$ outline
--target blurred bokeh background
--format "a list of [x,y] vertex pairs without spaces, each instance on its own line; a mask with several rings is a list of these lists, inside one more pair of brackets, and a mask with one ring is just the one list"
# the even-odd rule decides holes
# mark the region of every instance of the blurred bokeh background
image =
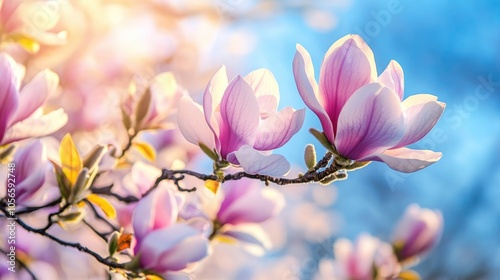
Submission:
[[[414,147],[443,151],[443,158],[437,163],[414,174],[400,174],[379,163],[372,164],[362,170],[351,173],[348,180],[336,184],[334,190],[330,187],[302,186],[283,190],[290,197],[285,216],[290,215],[289,231],[286,251],[288,264],[292,272],[282,277],[297,276],[289,279],[309,279],[315,276],[319,258],[332,258],[329,248],[336,237],[354,238],[362,232],[367,232],[386,240],[390,238],[392,228],[406,207],[412,203],[442,211],[445,222],[445,228],[440,245],[415,268],[426,279],[495,279],[500,272],[500,209],[498,201],[500,194],[500,40],[500,7],[496,1],[441,1],[379,0],[373,1],[353,0],[327,1],[259,1],[280,9],[267,13],[256,9],[243,17],[231,16],[239,12],[238,5],[221,18],[227,23],[228,37],[238,36],[249,41],[244,48],[243,61],[234,62],[234,55],[227,55],[229,69],[245,72],[258,67],[267,67],[274,73],[280,85],[283,107],[285,102],[299,108],[304,106],[297,94],[291,68],[296,43],[302,44],[311,54],[317,74],[324,54],[331,44],[346,34],[359,33],[373,49],[379,72],[393,59],[398,60],[405,72],[405,94],[431,93],[447,104],[446,112],[434,129]],[[291,158],[299,166],[303,166],[300,147],[308,143],[316,143],[306,129],[310,127],[320,128],[315,115],[308,111],[304,128],[281,152]],[[310,245],[303,249],[304,241]]]

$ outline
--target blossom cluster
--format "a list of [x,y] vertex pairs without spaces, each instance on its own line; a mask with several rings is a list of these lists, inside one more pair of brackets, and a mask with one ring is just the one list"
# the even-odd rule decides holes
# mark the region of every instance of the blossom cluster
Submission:
[[[6,183],[3,177],[0,207],[2,218],[16,218],[20,227],[18,260],[21,276],[54,279],[75,276],[61,262],[68,254],[67,250],[79,250],[98,261],[75,257],[75,268],[87,267],[78,277],[103,276],[102,265],[114,278],[174,279],[203,274],[206,264],[220,244],[233,245],[249,254],[261,256],[273,248],[273,237],[264,227],[278,218],[286,203],[284,193],[268,184],[321,183],[325,185],[347,177],[347,173],[365,166],[372,161],[385,162],[390,168],[403,172],[415,172],[439,160],[442,153],[406,148],[424,137],[434,127],[446,106],[431,94],[418,94],[403,99],[404,83],[403,69],[394,60],[377,76],[373,52],[359,35],[347,35],[333,44],[325,55],[317,83],[311,58],[305,48],[298,44],[292,68],[298,93],[306,105],[319,119],[322,129],[310,128],[310,133],[328,150],[323,158],[318,159],[313,145],[308,145],[305,152],[306,170],[295,178],[285,178],[293,167],[285,156],[272,151],[285,146],[304,126],[306,108],[281,107],[279,84],[269,69],[257,69],[244,76],[228,77],[226,66],[210,69],[211,80],[202,74],[199,83],[186,80],[192,70],[187,63],[178,63],[189,44],[181,34],[184,28],[175,21],[176,13],[166,20],[159,12],[148,18],[144,11],[157,7],[165,11],[179,8],[160,1],[144,1],[140,4],[103,2],[98,4],[49,0],[17,1],[0,1],[0,163],[15,162],[16,210],[11,210],[6,202]],[[396,228],[391,244],[364,234],[354,244],[342,238],[334,246],[335,261],[324,260],[320,266],[321,279],[394,279],[410,272],[404,269],[437,245],[443,226],[441,213],[411,205]],[[118,45],[130,43],[114,26],[130,23],[131,32],[148,41],[158,42],[165,49],[114,48]],[[208,156],[213,169],[206,174],[193,171]],[[96,29],[92,22],[106,21],[96,10],[101,9],[113,19]],[[1,278],[13,277],[2,262],[0,269]],[[42,24],[33,20],[41,12],[50,19]],[[50,247],[54,254],[46,257],[36,249]],[[142,34],[143,28],[153,34]]]

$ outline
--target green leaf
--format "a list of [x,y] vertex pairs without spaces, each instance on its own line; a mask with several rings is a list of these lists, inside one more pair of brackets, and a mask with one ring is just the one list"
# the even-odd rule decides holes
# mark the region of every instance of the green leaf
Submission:
[[312,127],[309,131],[327,150],[333,153],[337,154],[337,152],[335,148],[329,141],[324,133],[317,130],[313,128]]
[[120,234],[120,233],[116,231],[114,232],[113,232],[108,242],[108,252],[110,256],[112,256],[117,252],[118,246],[118,238]]
[[219,159],[219,158],[215,150],[212,150],[209,148],[204,144],[200,142],[198,144],[202,151],[207,155],[214,161],[218,161]]
[[81,200],[81,196],[85,190],[88,183],[90,177],[89,174],[89,170],[85,167],[84,167],[79,174],[76,181],[71,190],[70,195],[68,202],[71,204],[75,202],[77,202]]
[[317,162],[316,153],[314,145],[310,144],[308,144],[305,149],[304,154],[304,158],[306,165],[310,171],[311,170],[312,170],[316,164]]

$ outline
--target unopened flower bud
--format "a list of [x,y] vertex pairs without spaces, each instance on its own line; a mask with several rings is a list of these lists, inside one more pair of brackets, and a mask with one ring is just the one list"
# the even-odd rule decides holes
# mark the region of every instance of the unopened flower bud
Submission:
[[308,144],[305,149],[304,156],[305,163],[309,170],[312,170],[316,164],[317,161],[315,148],[314,145],[310,144]]
[[443,219],[440,212],[421,208],[417,204],[412,204],[407,209],[403,217],[400,221],[395,230],[393,237],[393,245],[399,260],[402,261],[406,261],[418,256],[426,253],[434,247],[439,241],[443,228]]

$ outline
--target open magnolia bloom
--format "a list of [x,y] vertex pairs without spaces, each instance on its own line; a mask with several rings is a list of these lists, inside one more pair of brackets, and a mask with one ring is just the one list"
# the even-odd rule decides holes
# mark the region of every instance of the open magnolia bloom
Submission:
[[191,263],[197,262],[207,256],[209,252],[208,240],[196,229],[184,223],[177,223],[179,211],[179,204],[183,203],[182,198],[176,195],[167,188],[158,188],[148,195],[139,201],[134,211],[132,220],[134,232],[137,241],[134,250],[135,254],[139,260],[139,265],[142,269],[159,274],[168,279],[175,276],[175,272],[185,269]]
[[403,172],[415,172],[441,159],[441,153],[425,150],[413,150],[405,147],[423,138],[434,126],[442,114],[445,107],[444,103],[438,102],[436,96],[425,94],[414,95],[403,100],[404,81],[402,69],[396,61],[391,61],[389,65],[378,78],[373,53],[363,39],[357,35],[347,35],[333,44],[326,54],[320,71],[319,86],[314,77],[314,70],[310,55],[301,45],[297,45],[293,66],[297,88],[306,105],[319,117],[325,137],[338,155],[346,159],[360,162],[369,161],[383,161],[393,169]]
[[228,163],[242,167],[247,173],[280,176],[285,174],[290,170],[290,165],[282,155],[269,155],[269,151],[283,146],[302,126],[305,115],[304,109],[296,110],[289,106],[277,112],[280,95],[277,82],[269,70],[261,69],[252,72],[244,78],[238,76],[229,83],[224,65],[213,77],[205,90],[202,108],[189,97],[184,97],[181,101],[178,116],[178,123],[181,132],[188,141],[199,146],[215,161],[219,163]]
[[28,83],[20,90],[21,81],[24,75],[24,69],[17,64],[12,57],[6,54],[0,54],[0,146],[28,138],[48,135],[58,130],[67,123],[67,116],[61,108],[46,114],[41,107],[47,99],[57,88],[59,80],[58,75],[49,70],[45,70],[39,73]]

